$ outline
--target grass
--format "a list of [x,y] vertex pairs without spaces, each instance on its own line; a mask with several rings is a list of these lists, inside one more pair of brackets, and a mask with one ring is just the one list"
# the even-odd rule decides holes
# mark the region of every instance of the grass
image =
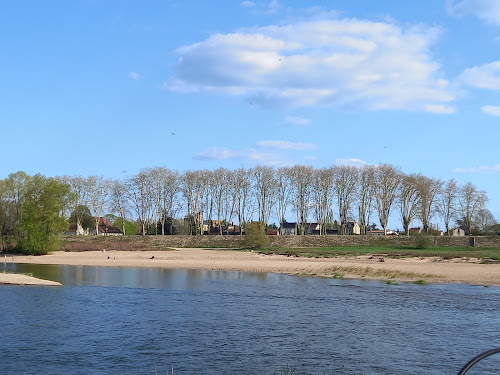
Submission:
[[[421,285],[427,284],[423,278],[429,278],[436,279],[436,275],[425,274],[421,273],[399,271],[382,269],[375,269],[369,266],[334,266],[323,271],[320,277],[325,278],[339,279],[352,278],[383,280],[389,280],[386,284],[393,285],[399,285],[394,280],[409,282]],[[317,277],[319,276],[314,273],[301,273],[300,276]]]
[[464,258],[478,258],[486,262],[500,262],[500,249],[496,248],[451,247],[433,247],[421,249],[415,247],[361,246],[356,247],[332,247],[310,248],[264,248],[257,251],[263,254],[275,254],[298,257],[326,258],[343,256],[346,257],[352,256],[371,255],[375,256],[380,255],[393,258],[412,257],[438,257],[443,259]]

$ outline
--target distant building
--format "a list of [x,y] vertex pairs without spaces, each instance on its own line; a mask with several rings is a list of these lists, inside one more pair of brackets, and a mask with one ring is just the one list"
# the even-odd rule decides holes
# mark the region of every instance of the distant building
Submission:
[[[97,229],[97,235],[109,235],[116,236],[123,235],[123,233],[119,228],[115,227],[107,220],[103,217],[99,217],[99,223]],[[93,228],[90,234],[95,235],[96,235],[96,228]]]
[[358,235],[362,232],[361,231],[359,224],[355,221],[348,221],[346,224],[346,234],[353,234]]
[[84,230],[82,226],[81,225],[76,223],[72,223],[67,231],[63,233],[63,235],[67,235],[72,236],[72,235],[76,236],[81,235],[87,235],[89,234],[88,230]]
[[452,229],[451,232],[451,236],[458,236],[463,237],[461,236],[466,236],[466,231],[463,229],[459,227]]
[[296,235],[296,223],[292,223],[284,222],[281,227],[280,230],[280,234],[283,235]]

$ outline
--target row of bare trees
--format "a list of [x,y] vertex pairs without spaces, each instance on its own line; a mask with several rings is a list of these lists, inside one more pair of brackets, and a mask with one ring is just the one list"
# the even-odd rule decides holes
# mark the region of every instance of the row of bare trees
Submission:
[[[339,166],[318,169],[308,166],[297,165],[292,167],[273,168],[266,166],[259,166],[249,169],[224,169],[187,171],[183,173],[160,167],[144,169],[134,176],[121,180],[114,180],[97,177],[66,176],[58,178],[71,186],[74,196],[69,212],[74,212],[77,222],[82,218],[82,207],[88,207],[95,218],[96,224],[106,210],[111,211],[119,217],[123,226],[127,217],[134,217],[140,225],[142,235],[153,225],[157,234],[165,234],[165,226],[167,218],[188,217],[194,234],[203,234],[203,220],[229,223],[235,221],[241,226],[252,220],[268,223],[273,216],[278,219],[281,229],[285,220],[295,221],[299,232],[304,234],[307,223],[313,221],[318,222],[322,235],[334,220],[338,222],[341,235],[346,233],[348,221],[356,218],[363,234],[375,215],[386,232],[390,217],[398,208],[406,234],[414,220],[420,221],[425,231],[429,231],[432,218],[440,216],[448,232],[453,221],[457,220],[470,232],[474,225],[484,227],[494,221],[486,208],[487,195],[470,183],[460,186],[453,180],[445,182],[418,174],[405,174],[399,169],[391,165],[370,165],[361,167]],[[481,214],[484,222],[478,224]]]

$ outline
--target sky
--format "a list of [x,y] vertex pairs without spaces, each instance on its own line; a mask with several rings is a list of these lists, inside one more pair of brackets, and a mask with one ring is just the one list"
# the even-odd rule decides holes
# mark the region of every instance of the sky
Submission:
[[500,0],[357,0],[244,0],[133,0],[4,0],[0,2],[0,67],[2,72],[0,96],[0,136],[3,159],[0,165],[0,179],[18,170],[50,177],[66,175],[101,175],[111,178],[124,178],[150,167],[162,166],[182,172],[186,170],[251,167],[258,165],[285,166],[300,164],[321,168],[336,165],[392,164],[404,172],[474,184],[489,195],[488,209],[500,221],[500,95]]

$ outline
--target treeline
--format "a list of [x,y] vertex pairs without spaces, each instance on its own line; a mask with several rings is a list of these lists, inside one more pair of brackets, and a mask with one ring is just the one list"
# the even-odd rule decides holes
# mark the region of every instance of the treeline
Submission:
[[29,176],[23,172],[16,172],[4,180],[0,180],[0,219],[1,241],[2,250],[9,248],[16,249],[24,253],[35,254],[44,254],[59,247],[59,234],[67,229],[66,210],[70,207],[73,197],[70,186],[53,178],[47,178],[41,175]]
[[[22,172],[17,172],[0,181],[0,199],[2,244],[14,242],[24,248],[33,248],[30,243],[49,240],[43,248],[50,248],[55,232],[66,230],[69,220],[81,225],[90,214],[94,221],[92,227],[98,227],[100,217],[111,214],[118,219],[114,222],[124,233],[126,222],[135,221],[141,234],[165,234],[174,232],[173,226],[185,225],[189,234],[203,234],[204,220],[211,225],[216,221],[218,230],[222,233],[224,224],[235,222],[243,228],[247,222],[256,221],[268,224],[271,218],[277,218],[280,229],[286,220],[297,223],[297,233],[304,233],[307,224],[313,221],[318,223],[322,235],[337,222],[340,234],[346,233],[348,220],[357,220],[363,234],[373,220],[377,220],[386,231],[390,216],[399,213],[403,229],[408,233],[412,220],[418,220],[425,231],[431,231],[431,220],[439,216],[448,232],[456,223],[468,232],[488,233],[495,231],[496,221],[486,207],[487,195],[470,182],[460,186],[454,180],[444,181],[417,174],[406,174],[392,165],[382,165],[357,167],[343,166],[316,169],[310,166],[276,167],[259,166],[249,169],[224,169],[187,171],[183,173],[162,167],[148,168],[131,177],[118,180],[109,179],[102,176],[66,176],[47,178],[39,175],[31,177]],[[30,233],[36,229],[36,236]]]

